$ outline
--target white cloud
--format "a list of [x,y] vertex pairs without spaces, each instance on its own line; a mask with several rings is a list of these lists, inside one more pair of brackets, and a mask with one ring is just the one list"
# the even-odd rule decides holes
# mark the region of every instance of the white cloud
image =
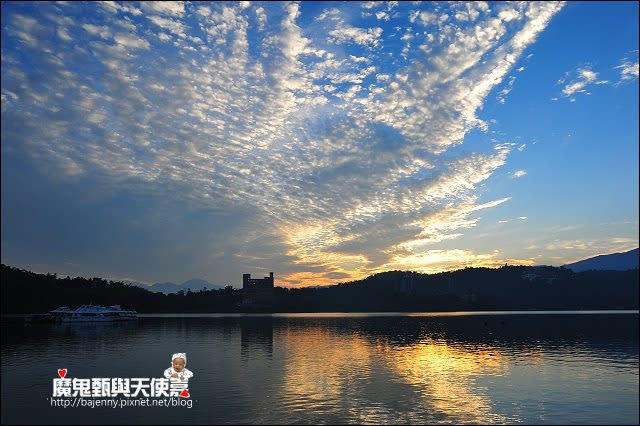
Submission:
[[390,15],[387,12],[383,11],[379,11],[375,13],[375,15],[378,20],[382,20],[387,21],[390,19]]
[[630,64],[626,63],[621,66],[621,76],[622,80],[637,79],[639,75],[639,65],[637,61],[635,64]]
[[[588,85],[593,84],[605,84],[609,82],[605,80],[597,80],[598,73],[594,72],[588,67],[586,67],[577,69],[577,77],[575,78],[562,89],[562,92],[565,97],[570,97],[577,93],[588,93],[585,89]],[[564,79],[560,80],[561,84],[564,83]],[[575,100],[573,97],[571,101]]]
[[255,9],[255,11],[259,26],[259,30],[263,31],[267,22],[267,16],[265,11],[263,7],[259,7]]
[[369,75],[376,71],[376,66],[371,66],[362,70],[358,73],[337,73],[328,75],[329,80],[334,84],[339,84],[349,82],[355,84],[361,84],[363,80]]
[[334,25],[334,29],[329,31],[327,39],[330,43],[336,44],[349,43],[354,43],[369,46],[378,46],[383,31],[380,27],[372,28],[360,28],[351,26],[343,19],[342,14],[339,9],[334,8],[323,11],[315,20],[318,21],[328,21]]
[[527,174],[526,171],[522,170],[517,170],[519,171],[514,172],[512,176],[514,178],[519,178],[525,176]]
[[148,16],[149,20],[158,26],[171,32],[177,35],[182,38],[186,37],[185,31],[186,27],[182,22],[173,19],[167,18],[163,18],[159,16]]
[[506,86],[499,92],[497,97],[498,101],[502,104],[504,104],[506,99],[506,95],[509,94],[513,87],[513,85],[517,77],[511,76]]
[[323,21],[327,19],[336,21],[341,19],[340,16],[340,10],[336,8],[331,8],[333,9],[327,9],[325,10],[319,15],[314,19],[317,21]]
[[[252,206],[257,217],[238,226],[253,231],[267,228],[280,246],[271,252],[287,253],[288,274],[324,269],[354,277],[388,265],[430,266],[435,242],[455,240],[478,223],[480,209],[498,208],[505,199],[478,204],[478,188],[507,162],[511,144],[457,157],[448,149],[463,142],[470,129],[487,129],[487,124],[477,115],[490,93],[502,83],[522,53],[563,5],[556,3],[519,3],[521,17],[506,23],[482,6],[457,5],[466,15],[462,25],[450,18],[457,11],[413,12],[413,20],[426,25],[442,24],[450,29],[429,36],[411,31],[414,56],[398,65],[381,60],[397,48],[384,46],[382,28],[355,28],[336,10],[325,11],[307,27],[301,27],[299,3],[270,5],[267,31],[256,34],[268,22],[260,18],[262,12],[234,3],[209,3],[206,10],[154,4],[145,7],[145,19],[135,20],[136,31],[127,33],[113,23],[116,16],[103,13],[81,26],[79,48],[56,63],[47,63],[53,55],[34,55],[36,65],[51,76],[35,85],[15,64],[3,66],[3,121],[14,144],[60,175],[92,176],[112,188],[178,197],[188,205],[233,211],[241,206]],[[30,37],[35,47],[48,41],[26,17],[34,32],[13,28],[12,38]],[[331,43],[311,37],[322,26]],[[479,254],[461,252],[457,258],[472,259]],[[418,43],[433,51],[424,56]],[[490,262],[500,257],[491,253],[484,258]],[[48,46],[53,52],[63,54],[59,46]],[[101,70],[99,74],[85,72],[88,68]],[[394,3],[379,6],[395,10]],[[250,232],[237,232],[248,240]]]
[[207,17],[211,15],[211,10],[208,6],[204,5],[203,6],[199,6],[196,8],[196,12],[197,14],[202,16]]
[[58,36],[63,40],[66,41],[71,41],[72,39],[72,38],[69,34],[67,29],[65,28],[58,28],[57,31]]
[[417,20],[423,25],[427,26],[438,21],[438,17],[436,14],[426,11],[413,11],[410,15],[410,22],[414,22]]
[[466,21],[473,22],[479,17],[480,13],[488,10],[488,4],[477,4],[474,2],[468,2],[466,3],[457,4],[460,9],[456,10],[456,11],[454,16],[456,20],[466,22]]
[[[143,14],[141,10],[129,4],[125,4],[117,3],[113,1],[100,1],[99,4],[106,10],[114,14],[119,11],[131,14],[135,16]],[[142,2],[143,4],[148,2]]]
[[125,47],[135,49],[149,49],[150,45],[148,41],[133,34],[127,34],[122,33],[114,35],[114,39],[116,43]]
[[31,17],[19,14],[14,14],[11,23],[11,32],[19,39],[30,47],[33,48],[37,48],[39,44],[37,35],[41,33],[45,28],[35,19]]
[[145,1],[140,3],[142,7],[146,12],[151,13],[173,16],[178,17],[183,17],[185,13],[185,3],[181,1]]
[[375,7],[383,5],[382,4],[382,2],[378,1],[364,1],[360,3],[361,7],[365,9],[371,9]]
[[358,63],[362,63],[367,64],[371,62],[371,59],[366,57],[358,57],[351,55],[349,55],[350,60],[355,62]]
[[635,62],[633,60],[626,58],[621,61],[621,64],[615,67],[616,69],[620,69],[620,77],[621,81],[632,80],[638,79],[639,75],[639,64],[637,58],[637,51],[634,52],[636,57]]
[[82,27],[84,30],[93,35],[98,35],[102,38],[104,39],[108,39],[112,37],[112,33],[108,26],[104,25],[105,26],[98,26],[90,24],[83,24]]
[[383,31],[380,27],[372,28],[367,28],[367,29],[350,26],[342,21],[340,23],[335,29],[330,31],[328,35],[328,40],[333,43],[339,44],[351,42],[362,45],[374,46],[378,46]]
[[498,17],[502,20],[506,22],[519,19],[521,18],[521,15],[519,11],[515,9],[510,8],[506,8],[499,12]]

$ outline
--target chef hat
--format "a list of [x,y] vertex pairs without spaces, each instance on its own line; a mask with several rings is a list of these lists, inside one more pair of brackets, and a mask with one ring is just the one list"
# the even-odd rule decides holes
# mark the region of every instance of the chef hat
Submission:
[[186,365],[186,353],[174,353],[172,356],[172,361],[177,358],[181,358],[184,359]]

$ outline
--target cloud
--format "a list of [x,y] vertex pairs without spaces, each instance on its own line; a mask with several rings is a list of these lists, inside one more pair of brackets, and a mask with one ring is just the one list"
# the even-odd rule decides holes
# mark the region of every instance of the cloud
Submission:
[[84,30],[93,35],[98,35],[104,39],[108,39],[112,37],[112,32],[110,28],[106,25],[100,26],[89,24],[83,24],[82,27]]
[[148,16],[148,19],[156,25],[173,33],[178,36],[183,38],[186,37],[185,32],[186,28],[184,24],[177,20],[168,18],[164,18],[159,16]]
[[[198,230],[199,247],[181,248],[179,253],[224,252],[219,258],[199,253],[198,263],[233,264],[237,270],[280,266],[283,281],[304,285],[360,277],[383,268],[407,268],[430,271],[459,264],[498,264],[506,260],[499,253],[443,250],[436,244],[456,241],[479,222],[478,211],[499,207],[507,198],[479,203],[479,187],[507,163],[512,146],[499,144],[477,152],[458,153],[450,148],[463,144],[471,129],[487,130],[487,123],[478,115],[491,92],[504,81],[520,56],[562,7],[562,3],[518,3],[511,14],[486,5],[459,5],[431,16],[420,10],[410,16],[420,24],[450,26],[436,38],[416,33],[404,62],[394,64],[397,46],[387,46],[381,27],[353,27],[339,9],[324,10],[317,18],[303,17],[298,3],[247,5],[231,3],[210,3],[206,5],[142,3],[144,15],[126,22],[122,14],[135,14],[128,4],[106,3],[110,12],[78,17],[72,50],[52,40],[38,20],[9,10],[7,37],[22,44],[32,63],[23,62],[27,54],[3,50],[2,134],[4,154],[11,151],[29,159],[39,173],[61,182],[87,185],[86,197],[144,199],[154,206],[175,203],[185,218],[200,208],[224,217]],[[459,10],[467,14],[463,20],[452,19]],[[375,7],[397,10],[393,2]],[[225,239],[217,239],[216,232],[225,227]],[[128,32],[118,22],[135,28]]]
[[[599,85],[609,83],[605,80],[597,80],[598,73],[594,72],[589,66],[580,68],[576,71],[577,76],[572,79],[570,83],[566,84],[562,91],[563,97],[571,97],[577,93],[583,93],[588,94],[589,92],[585,89],[588,85],[593,84]],[[565,83],[563,78],[560,82]],[[570,99],[575,100],[575,97]]]
[[263,7],[259,7],[255,9],[256,16],[259,24],[259,30],[264,30],[265,26],[267,22],[267,16]]
[[44,27],[35,19],[31,17],[19,14],[13,14],[10,31],[15,37],[28,46],[32,48],[38,47],[38,35],[44,33]]
[[[393,270],[402,270],[413,269],[420,272],[427,273],[455,270],[466,267],[483,267],[496,268],[506,264],[513,265],[521,265],[530,266],[534,264],[534,261],[530,259],[518,259],[506,258],[497,251],[486,253],[478,253],[468,250],[454,249],[450,250],[434,249],[418,254],[412,254],[394,257],[392,261],[382,266],[380,271]],[[416,269],[415,265],[422,265]]]
[[371,9],[382,5],[382,3],[378,1],[364,1],[360,3],[361,7],[365,9]]
[[181,1],[146,1],[140,3],[145,12],[171,16],[180,17],[184,16],[185,12],[185,3]]
[[[594,256],[601,254],[609,254],[616,251],[624,251],[632,249],[638,246],[637,240],[624,237],[618,237],[601,240],[597,239],[578,239],[568,240],[556,239],[546,244],[545,249],[549,251],[571,250],[575,252],[576,250],[586,252],[595,252]],[[584,260],[583,256],[577,260]]]
[[[101,1],[97,3],[105,10],[109,12],[114,14],[118,12],[118,11],[122,12],[129,13],[135,16],[143,14],[141,10],[135,7],[128,4],[123,4],[112,1]],[[163,2],[142,2],[143,4],[152,3],[165,3]]]
[[379,11],[375,13],[375,15],[378,20],[382,20],[387,21],[390,19],[390,15],[387,12],[383,11]]
[[136,36],[132,34],[119,33],[114,36],[114,39],[116,43],[125,47],[135,49],[149,49],[150,43],[146,40],[142,38]]
[[514,178],[519,178],[525,176],[527,174],[526,171],[522,170],[517,170],[519,171],[514,172],[512,176]]
[[346,24],[341,24],[335,29],[330,31],[328,35],[328,41],[338,44],[350,42],[362,45],[378,46],[383,31],[380,27],[366,29],[349,26]]
[[437,22],[438,16],[434,13],[427,11],[416,11],[411,12],[410,17],[410,22],[414,22],[417,21],[423,25],[426,26]]
[[509,94],[513,87],[513,85],[516,79],[516,77],[511,76],[506,86],[498,93],[497,100],[502,104],[504,104],[506,99],[506,95]]
[[[639,74],[638,51],[636,50],[621,60],[621,64],[614,68],[620,70],[620,82],[638,79]],[[632,60],[631,57],[635,57]]]
[[628,80],[637,79],[639,75],[639,65],[637,61],[635,64],[627,63],[626,62],[621,65],[617,67],[621,69],[621,80]]
[[379,45],[383,29],[378,27],[370,28],[360,28],[349,25],[344,19],[340,10],[335,8],[325,10],[314,19],[319,22],[326,21],[334,27],[328,33],[327,42],[335,44],[353,43],[364,46],[375,47]]
[[65,28],[58,28],[57,31],[58,37],[63,40],[66,41],[70,41],[73,39],[72,38],[69,34],[67,29]]

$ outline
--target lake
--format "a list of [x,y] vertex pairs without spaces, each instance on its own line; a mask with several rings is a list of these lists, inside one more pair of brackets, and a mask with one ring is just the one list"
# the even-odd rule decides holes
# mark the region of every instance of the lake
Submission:
[[[137,322],[117,323],[36,324],[27,326],[2,318],[2,423],[94,424],[109,423],[229,423],[233,424],[298,423],[588,423],[638,424],[638,312],[625,313],[551,312],[417,313],[222,315],[144,315]],[[189,381],[190,398],[174,398],[192,405],[161,407],[52,407],[53,379],[58,377],[58,369],[67,368],[69,378],[159,378],[171,363],[171,354],[179,351],[187,354],[186,367],[195,374]]]

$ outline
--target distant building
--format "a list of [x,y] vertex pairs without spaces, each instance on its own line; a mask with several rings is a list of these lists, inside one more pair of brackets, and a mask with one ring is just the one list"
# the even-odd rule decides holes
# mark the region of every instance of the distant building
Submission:
[[543,282],[547,284],[552,284],[560,278],[556,269],[548,267],[541,266],[539,267],[533,267],[529,270],[534,271],[532,272],[525,273],[521,275],[521,278],[530,282]]
[[269,277],[265,277],[260,279],[252,279],[250,274],[243,274],[243,298],[242,305],[248,307],[269,307],[273,305],[275,297],[274,294],[274,273],[271,271]]

